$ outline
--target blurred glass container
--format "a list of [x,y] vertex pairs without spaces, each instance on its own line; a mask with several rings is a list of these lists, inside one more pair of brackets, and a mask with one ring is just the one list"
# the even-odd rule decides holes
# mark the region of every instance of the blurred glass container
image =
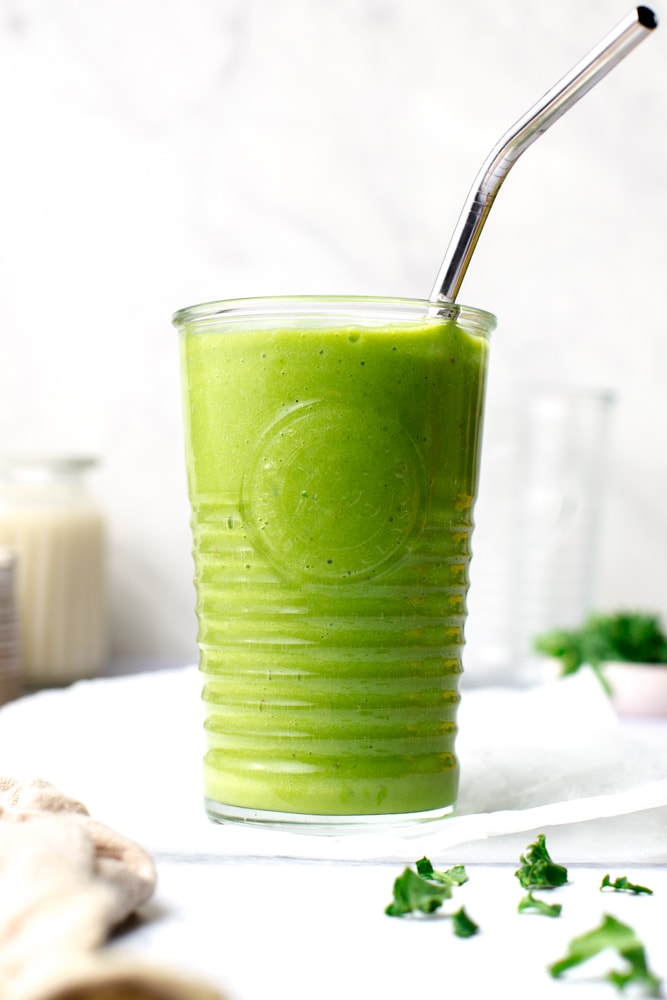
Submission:
[[96,464],[95,459],[80,457],[21,458],[0,459],[0,544],[11,548],[17,555],[17,587],[23,681],[30,686],[58,685],[97,674],[107,658],[108,633],[105,576],[105,520],[89,492],[87,476]]
[[577,627],[593,605],[601,514],[603,506],[609,425],[613,399],[611,392],[520,385],[498,389],[488,400],[473,553],[465,664],[472,682],[522,682],[530,679],[533,639],[547,629]]
[[16,559],[15,555],[10,549],[0,548],[0,706],[19,696],[22,692],[18,618],[15,581]]

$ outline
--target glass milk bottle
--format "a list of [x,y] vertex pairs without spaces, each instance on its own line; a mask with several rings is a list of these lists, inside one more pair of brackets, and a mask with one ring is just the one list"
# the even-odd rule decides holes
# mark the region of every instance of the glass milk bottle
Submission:
[[18,618],[16,606],[15,578],[16,562],[15,554],[9,549],[0,546],[0,706],[22,694],[20,671],[20,652],[18,630]]
[[13,458],[0,461],[0,544],[13,549],[17,558],[17,588],[23,679],[28,686],[43,686],[63,684],[98,673],[107,656],[107,616],[105,582],[105,522],[88,491],[87,474],[96,464],[94,459],[75,457],[58,458]]

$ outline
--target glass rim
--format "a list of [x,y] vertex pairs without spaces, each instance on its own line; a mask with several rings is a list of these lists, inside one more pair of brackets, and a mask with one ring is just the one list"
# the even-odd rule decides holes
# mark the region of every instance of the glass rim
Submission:
[[249,297],[209,301],[180,309],[172,315],[172,324],[180,330],[191,323],[201,321],[213,321],[218,319],[239,320],[252,315],[266,318],[270,316],[285,316],[297,311],[301,316],[316,315],[327,312],[333,316],[348,316],[354,313],[360,318],[364,315],[381,316],[385,311],[388,319],[427,319],[460,320],[487,335],[495,329],[497,322],[496,316],[489,311],[453,302],[441,302],[405,297],[346,295],[279,295],[277,296]]

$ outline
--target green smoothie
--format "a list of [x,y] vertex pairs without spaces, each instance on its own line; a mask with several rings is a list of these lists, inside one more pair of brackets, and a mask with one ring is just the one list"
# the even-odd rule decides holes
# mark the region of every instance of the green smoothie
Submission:
[[290,300],[221,304],[184,311],[175,318],[181,337],[189,496],[191,500],[200,651],[206,721],[205,794],[212,817],[276,814],[337,817],[446,813],[457,798],[458,766],[454,748],[474,500],[476,495],[490,315],[459,307],[446,307],[441,318],[422,303],[403,300]]

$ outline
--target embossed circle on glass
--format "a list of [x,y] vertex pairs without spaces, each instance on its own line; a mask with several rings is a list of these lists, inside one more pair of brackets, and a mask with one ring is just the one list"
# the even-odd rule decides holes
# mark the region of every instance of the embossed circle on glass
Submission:
[[[426,470],[422,452],[394,414],[368,410],[355,403],[334,405],[321,400],[303,404],[274,420],[266,430],[244,476],[241,493],[241,510],[256,545],[287,578],[324,583],[345,583],[373,576],[389,569],[408,552],[411,543],[419,534],[425,518]],[[341,442],[352,435],[355,447],[341,464],[339,451]],[[313,442],[317,442],[319,460],[313,463]]]
[[407,824],[440,818],[454,808],[459,776],[455,746],[473,508],[476,495],[488,341],[494,317],[462,306],[413,300],[303,297],[213,303],[181,311],[174,319],[180,332],[189,495],[191,504],[207,752],[204,763],[205,804],[211,818],[325,830]]

